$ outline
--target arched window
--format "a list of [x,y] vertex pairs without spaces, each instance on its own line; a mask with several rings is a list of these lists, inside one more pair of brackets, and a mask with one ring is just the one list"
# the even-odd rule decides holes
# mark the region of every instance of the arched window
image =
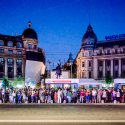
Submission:
[[4,43],[1,39],[0,42],[0,46],[4,46]]
[[28,44],[28,48],[31,49],[32,49],[32,44]]
[[7,63],[9,64],[13,64],[13,59],[12,58],[8,58]]
[[21,42],[17,42],[17,48],[22,48],[22,43]]
[[13,42],[12,41],[8,41],[8,44],[6,44],[10,47],[13,47]]
[[17,59],[17,65],[21,65],[22,64],[22,60],[21,59]]
[[4,62],[4,58],[0,57],[0,63],[3,63]]

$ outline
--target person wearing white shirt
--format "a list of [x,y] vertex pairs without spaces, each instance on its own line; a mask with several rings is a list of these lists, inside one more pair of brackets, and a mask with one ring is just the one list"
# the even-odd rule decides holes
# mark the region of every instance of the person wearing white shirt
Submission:
[[97,98],[96,100],[97,94],[97,93],[96,89],[93,89],[92,92],[92,102],[95,103],[96,103],[96,102]]
[[58,91],[58,103],[62,103],[62,90],[60,88]]

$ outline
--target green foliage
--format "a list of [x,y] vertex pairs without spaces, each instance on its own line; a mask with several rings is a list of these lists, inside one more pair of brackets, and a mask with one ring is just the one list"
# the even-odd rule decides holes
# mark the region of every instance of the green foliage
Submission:
[[22,85],[24,84],[24,79],[23,78],[19,76],[19,77],[16,78],[13,83],[13,86]]
[[9,81],[7,77],[4,77],[3,80],[3,86],[5,89],[6,91],[6,88],[9,88]]
[[111,84],[113,82],[113,78],[109,75],[107,75],[105,79],[105,81],[107,84]]

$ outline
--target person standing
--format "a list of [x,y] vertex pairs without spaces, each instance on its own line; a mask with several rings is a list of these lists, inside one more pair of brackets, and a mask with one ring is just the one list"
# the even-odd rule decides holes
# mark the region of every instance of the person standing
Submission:
[[102,99],[105,104],[106,102],[107,94],[105,88],[102,93]]
[[62,103],[62,91],[59,87],[58,94],[58,103]]
[[111,91],[109,88],[107,91],[107,102],[110,103],[112,102]]
[[85,94],[83,89],[81,89],[80,92],[80,103],[83,103],[84,102],[84,98]]
[[97,103],[101,103],[102,95],[102,90],[100,88],[97,93]]
[[58,92],[59,91],[55,90],[54,95],[54,103],[57,103],[58,101]]
[[65,104],[67,101],[67,90],[66,87],[63,91],[63,98],[64,96],[63,101]]
[[77,95],[78,97],[77,90],[75,88],[72,93],[72,97],[73,103],[77,103]]
[[2,102],[5,103],[5,89],[2,89]]
[[97,93],[96,89],[93,89],[92,92],[92,102],[95,103],[97,102]]
[[86,91],[86,103],[90,103],[90,92],[88,88]]
[[117,103],[120,103],[120,90],[118,89],[116,93],[116,99]]
[[113,88],[112,95],[112,100],[114,104],[116,101],[116,92]]
[[72,94],[70,90],[68,90],[67,95],[68,103],[71,103],[71,100]]

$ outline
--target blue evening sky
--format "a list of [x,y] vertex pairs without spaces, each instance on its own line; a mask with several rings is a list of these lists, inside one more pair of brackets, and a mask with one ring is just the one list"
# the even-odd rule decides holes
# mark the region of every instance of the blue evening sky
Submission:
[[42,47],[45,51],[47,60],[49,60],[56,65],[59,59],[60,59],[63,64],[65,62],[63,61],[68,59],[68,53],[72,52],[74,59],[79,49],[81,44],[81,40],[83,35],[84,34],[89,23],[89,9],[90,11],[90,22],[99,40],[104,40],[105,36],[108,35],[120,34],[125,33],[125,0],[0,0],[0,34],[13,35],[20,35],[27,26],[27,21],[31,20],[33,29],[37,32],[39,41],[39,47]]

